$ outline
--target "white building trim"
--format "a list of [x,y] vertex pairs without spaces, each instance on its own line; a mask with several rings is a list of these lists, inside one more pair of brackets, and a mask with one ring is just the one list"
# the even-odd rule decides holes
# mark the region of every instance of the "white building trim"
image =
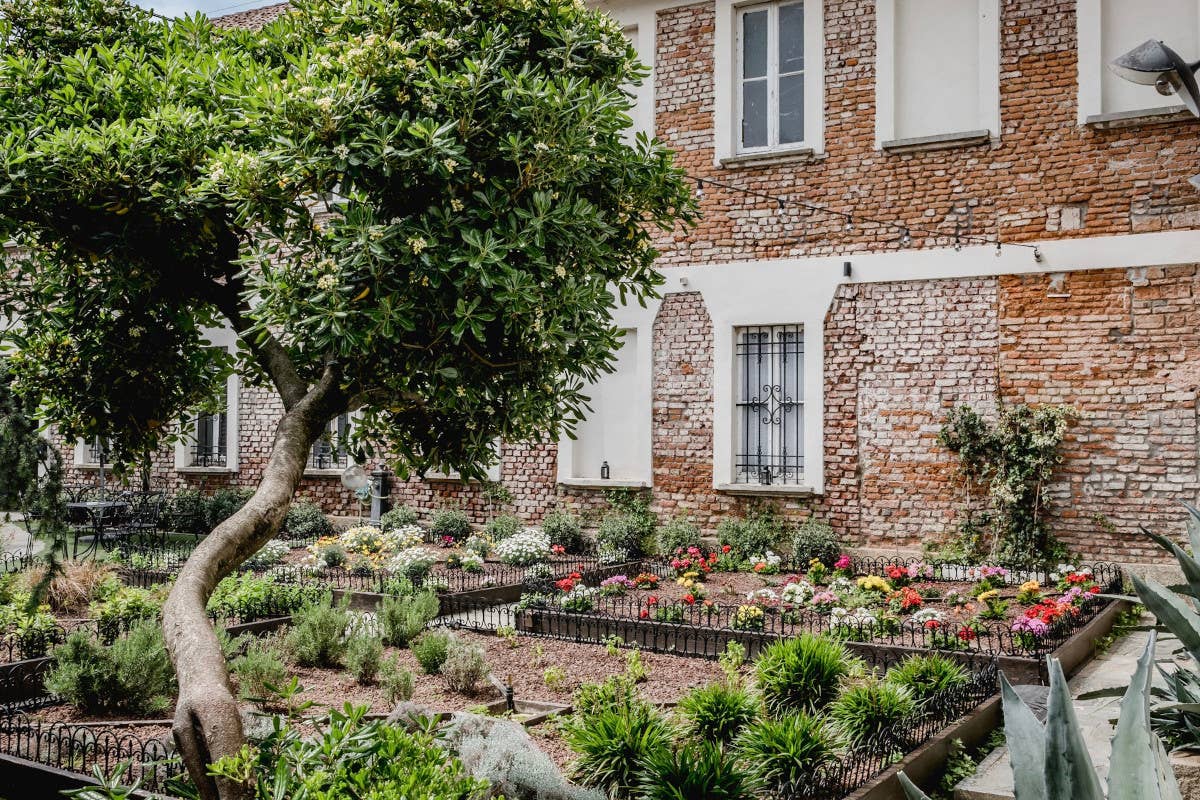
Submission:
[[[978,92],[979,106],[976,125],[969,129],[938,131],[934,134],[963,134],[975,129],[987,130],[993,139],[1000,137],[1000,15],[999,0],[970,0],[977,3],[979,11],[978,18]],[[896,129],[896,50],[897,46],[896,3],[904,0],[876,0],[876,59],[875,82],[876,94],[875,149],[881,149],[884,143],[899,139]],[[954,64],[947,64],[945,69],[954,69]],[[931,19],[929,24],[936,24],[936,19]],[[931,98],[930,103],[937,103],[936,98]]]
[[657,51],[656,44],[656,20],[657,6],[645,3],[608,5],[600,4],[600,8],[615,20],[630,38],[638,52],[640,61],[650,69],[650,73],[634,91],[635,107],[632,112],[634,133],[643,132],[650,137],[655,136],[655,88]]
[[749,156],[769,158],[776,155],[810,152],[817,154],[824,152],[824,94],[825,50],[822,0],[804,0],[805,73],[804,142],[742,154],[738,153],[738,95],[737,12],[741,6],[762,4],[762,0],[715,0],[714,53],[714,159],[717,166],[730,159]]
[[[239,411],[240,377],[235,371],[227,378],[226,387],[227,404],[226,409],[226,464],[222,466],[191,466],[190,452],[193,442],[192,436],[186,431],[191,418],[186,422],[184,436],[175,442],[174,455],[175,471],[187,473],[212,474],[233,473],[239,471],[239,438],[240,426]],[[211,346],[226,348],[232,353],[239,347],[236,333],[228,328],[219,329],[210,328],[202,330],[202,335]]]

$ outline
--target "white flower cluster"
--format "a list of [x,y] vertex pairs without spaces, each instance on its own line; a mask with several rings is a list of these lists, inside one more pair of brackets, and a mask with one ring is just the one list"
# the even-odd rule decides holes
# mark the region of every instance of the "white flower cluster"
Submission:
[[389,566],[394,571],[409,576],[422,576],[428,572],[436,561],[436,556],[422,547],[409,547],[398,552],[390,559]]
[[397,551],[418,546],[424,542],[425,534],[424,530],[418,525],[406,525],[389,531],[383,535],[390,544],[392,550]]
[[1062,580],[1067,574],[1075,573],[1092,576],[1093,572],[1090,567],[1079,567],[1066,563],[1061,563],[1057,565],[1056,571],[1049,574],[1049,580],[1056,581]]
[[784,602],[796,605],[803,605],[807,603],[815,593],[815,587],[810,584],[807,581],[801,580],[797,582],[791,583],[784,586],[781,591],[781,597]]
[[495,549],[497,557],[504,563],[519,566],[526,566],[547,560],[550,554],[550,537],[541,530],[536,528],[526,528],[497,544]]
[[777,568],[781,563],[781,557],[768,549],[764,554],[760,555],[751,556],[748,560],[750,564],[765,564],[769,567]]
[[920,608],[905,622],[913,627],[920,628],[925,627],[926,623],[933,622],[940,624],[943,620],[943,615],[937,610],[930,608]]
[[779,599],[777,594],[772,590],[768,588],[762,588],[751,591],[747,593],[747,600],[753,603],[774,603]]
[[866,629],[877,625],[877,618],[864,608],[851,611],[841,607],[836,607],[830,611],[830,627],[832,631],[844,626],[859,629]]
[[473,573],[483,572],[484,567],[484,558],[473,552],[464,552],[460,559],[461,568],[466,572]]
[[282,541],[273,539],[268,542],[245,562],[245,566],[253,568],[265,568],[280,563],[290,551],[289,545]]

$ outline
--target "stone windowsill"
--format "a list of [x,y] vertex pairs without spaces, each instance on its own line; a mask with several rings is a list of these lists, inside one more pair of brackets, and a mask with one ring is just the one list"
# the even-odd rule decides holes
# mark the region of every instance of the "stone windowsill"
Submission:
[[789,496],[814,496],[818,494],[811,486],[782,484],[763,485],[759,484],[716,484],[715,489],[719,492],[736,495]]
[[308,478],[340,478],[344,472],[344,468],[328,469],[322,469],[313,468],[304,470],[303,477]]
[[187,474],[216,475],[233,474],[239,470],[227,466],[223,467],[219,467],[185,466],[186,467],[176,467],[175,471],[178,473]]
[[759,152],[747,153],[724,157],[718,160],[720,167],[726,169],[744,167],[751,167],[764,166],[803,161],[812,161],[821,157],[810,147],[791,147]]
[[617,489],[642,489],[650,487],[650,482],[645,480],[603,479],[573,477],[558,482],[560,486],[572,488]]
[[1181,105],[1159,107],[1122,112],[1114,112],[1087,116],[1085,126],[1099,130],[1110,130],[1141,126],[1171,123],[1183,120],[1193,119],[1192,115]]
[[891,140],[882,142],[881,149],[886,152],[900,154],[974,146],[991,142],[991,133],[987,129],[976,130]]

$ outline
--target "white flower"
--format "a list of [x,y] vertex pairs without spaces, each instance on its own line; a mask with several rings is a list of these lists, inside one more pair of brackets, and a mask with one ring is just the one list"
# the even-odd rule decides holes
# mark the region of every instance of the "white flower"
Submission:
[[556,275],[560,278],[565,278],[566,274],[566,268],[561,264],[555,267],[555,271]]
[[550,149],[548,144],[539,141],[534,144],[534,149],[540,151],[547,151]]
[[415,236],[408,238],[407,243],[414,254],[419,254],[428,246],[426,241],[423,237]]
[[747,599],[751,602],[773,602],[778,600],[778,597],[774,591],[768,588],[762,588],[751,591],[747,593]]
[[394,571],[404,574],[410,575],[414,572],[424,573],[431,569],[437,557],[420,546],[407,548],[396,553],[389,563],[390,568]]
[[337,280],[335,276],[331,274],[327,274],[320,276],[317,281],[317,288],[323,291],[329,291],[336,287],[337,283]]
[[464,209],[464,205],[462,201],[456,198],[451,200],[451,206],[452,210],[456,212],[460,212]]
[[339,144],[333,148],[333,153],[342,159],[348,158],[350,154],[350,150],[348,146],[344,144]]
[[497,558],[508,565],[526,566],[544,561],[550,556],[550,537],[541,530],[536,528],[526,528],[497,544],[495,550]]
[[748,560],[752,564],[764,563],[771,567],[778,567],[781,562],[781,558],[772,551],[768,550],[765,554],[753,556]]
[[450,172],[454,172],[459,164],[455,159],[449,158],[442,161],[444,167]]
[[315,104],[321,111],[328,112],[332,109],[333,103],[333,99],[329,97],[322,97],[315,100]]
[[781,592],[781,598],[785,602],[797,605],[802,605],[808,602],[815,593],[815,588],[806,581],[802,580],[784,586]]
[[418,546],[424,541],[425,535],[424,531],[419,525],[407,525],[389,531],[382,536],[388,541],[392,550],[398,551]]

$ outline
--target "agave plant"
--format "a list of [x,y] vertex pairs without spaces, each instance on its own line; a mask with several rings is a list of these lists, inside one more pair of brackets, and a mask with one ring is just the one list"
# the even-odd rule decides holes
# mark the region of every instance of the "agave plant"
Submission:
[[[1057,660],[1048,657],[1050,684],[1046,724],[1042,724],[1002,676],[1002,695],[1006,738],[1010,753],[1016,800],[1104,800],[1105,794],[1094,768],[1075,714],[1067,681]],[[1113,739],[1108,778],[1108,799],[1113,800],[1182,800],[1180,789],[1172,771],[1165,748],[1150,726],[1150,690],[1156,636],[1152,633],[1121,704],[1118,725]],[[909,800],[930,800],[901,772],[899,778]]]

